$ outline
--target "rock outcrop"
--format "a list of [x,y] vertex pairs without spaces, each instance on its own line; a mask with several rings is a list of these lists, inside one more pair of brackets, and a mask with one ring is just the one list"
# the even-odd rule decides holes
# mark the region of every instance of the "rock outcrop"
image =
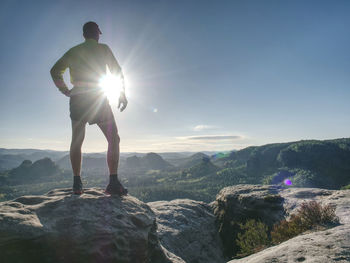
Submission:
[[225,262],[221,240],[218,233],[218,228],[227,253],[235,253],[227,249],[234,246],[239,224],[251,218],[260,220],[270,227],[282,219],[287,218],[296,211],[302,202],[314,200],[322,204],[335,206],[340,224],[332,228],[316,232],[308,232],[245,258],[228,261],[232,263],[297,262],[350,262],[350,190],[329,190],[314,188],[292,188],[286,189],[277,186],[261,185],[238,185],[222,189],[218,195],[216,201],[208,205],[202,202],[185,199],[153,202],[146,204],[131,196],[121,198],[105,195],[100,188],[87,188],[82,196],[71,195],[71,189],[58,189],[40,196],[24,196],[14,200],[0,203],[0,262],[75,262],[94,263],[98,262],[139,263],[194,263]]
[[350,262],[350,226],[347,224],[323,231],[306,234],[298,236],[280,244],[266,249],[260,252],[238,260],[232,260],[228,263],[262,263],[273,262],[277,263],[292,262],[313,262],[322,263],[339,262],[341,263]]
[[218,234],[214,216],[211,208],[206,203],[185,199],[178,199],[170,201],[160,201],[147,203],[156,214],[158,227],[158,234],[161,244],[170,251],[184,259],[188,263],[219,263],[226,262],[223,253],[221,241]]
[[283,203],[284,199],[278,194],[278,187],[266,185],[261,186],[257,185],[235,185],[237,186],[227,187],[221,190],[217,196],[216,201],[211,204],[218,221],[220,235],[224,244],[224,251],[226,256],[230,257],[234,255],[239,251],[239,247],[236,245],[235,241],[239,232],[239,223],[243,223],[249,219],[253,219],[261,221],[271,228],[276,223],[283,219],[285,214]]
[[[228,231],[234,232],[229,226],[227,222],[232,222],[244,218],[256,218],[260,219],[267,224],[271,224],[275,220],[283,216],[287,218],[297,210],[302,202],[314,200],[319,202],[323,205],[331,205],[336,207],[336,214],[339,218],[340,225],[323,231],[305,233],[301,235],[247,257],[230,261],[230,263],[299,262],[350,262],[350,190],[330,190],[315,188],[293,188],[285,189],[274,186],[238,185],[225,188],[218,193],[217,200],[212,205],[219,220],[220,226]],[[236,227],[233,223],[230,227]]]
[[153,262],[172,262],[183,263],[184,261],[161,247],[157,235],[157,227],[154,213],[146,204],[131,196],[121,198],[105,195],[101,189],[95,188],[85,189],[85,194],[78,196],[72,195],[70,189],[59,189],[40,196],[23,196],[12,201],[2,202],[0,206],[0,246],[1,262],[113,262],[124,263]]

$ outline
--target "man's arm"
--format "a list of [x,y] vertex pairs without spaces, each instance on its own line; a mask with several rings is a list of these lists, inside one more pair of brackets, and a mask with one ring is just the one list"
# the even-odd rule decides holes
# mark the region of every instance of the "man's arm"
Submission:
[[106,45],[105,44],[107,56],[107,64],[109,69],[112,74],[117,76],[119,75],[122,81],[123,90],[125,89],[124,84],[124,78],[121,67],[120,66],[112,52],[110,48]]
[[[124,76],[121,68],[114,55],[110,48],[106,45],[107,55],[107,64],[110,71],[113,75],[120,75],[122,87],[119,100],[118,109],[120,108],[120,110],[121,111],[123,111],[126,107],[128,103],[127,98],[126,100],[125,89]],[[120,107],[121,105],[122,105],[121,109]]]
[[51,76],[57,88],[64,94],[69,97],[70,93],[70,91],[64,81],[63,76],[63,75],[65,71],[69,66],[68,59],[68,52],[66,52],[55,64],[50,70]]

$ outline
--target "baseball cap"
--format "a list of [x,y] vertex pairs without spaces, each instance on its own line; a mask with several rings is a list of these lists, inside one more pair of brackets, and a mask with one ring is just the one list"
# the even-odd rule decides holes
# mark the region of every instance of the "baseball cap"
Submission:
[[103,33],[100,30],[98,25],[96,25],[98,24],[92,21],[88,21],[90,22],[85,23],[83,27],[83,33],[86,34],[87,34],[98,31],[100,35],[101,34]]

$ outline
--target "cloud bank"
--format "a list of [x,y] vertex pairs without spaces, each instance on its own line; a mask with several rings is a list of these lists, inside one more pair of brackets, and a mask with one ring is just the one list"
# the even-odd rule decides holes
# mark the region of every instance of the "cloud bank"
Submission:
[[242,139],[242,137],[237,135],[205,135],[203,136],[196,136],[180,137],[180,138],[188,140],[233,140]]

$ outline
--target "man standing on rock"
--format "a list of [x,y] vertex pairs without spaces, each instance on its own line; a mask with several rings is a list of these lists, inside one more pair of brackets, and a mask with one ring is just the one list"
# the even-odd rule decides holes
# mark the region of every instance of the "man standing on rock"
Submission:
[[[110,174],[109,183],[105,191],[107,194],[126,195],[127,191],[118,180],[117,173],[119,158],[119,144],[120,140],[114,116],[108,100],[106,96],[103,92],[99,84],[101,78],[107,74],[107,66],[112,74],[117,75],[123,80],[123,76],[122,71],[110,48],[105,44],[98,43],[101,32],[98,26],[95,22],[86,22],[83,27],[83,35],[86,41],[67,51],[56,63],[52,68],[50,72],[53,80],[58,89],[66,96],[70,98],[70,115],[72,126],[72,139],[70,149],[70,156],[72,168],[74,176],[73,190],[74,194],[82,194],[83,190],[81,178],[81,163],[82,157],[81,148],[84,140],[86,123],[93,124],[97,124],[105,136],[108,142],[107,161]],[[128,102],[125,95],[124,81],[120,95],[118,108],[122,111],[126,108]],[[69,69],[71,82],[74,86],[71,90],[67,88],[63,78],[63,74],[68,67]]]

